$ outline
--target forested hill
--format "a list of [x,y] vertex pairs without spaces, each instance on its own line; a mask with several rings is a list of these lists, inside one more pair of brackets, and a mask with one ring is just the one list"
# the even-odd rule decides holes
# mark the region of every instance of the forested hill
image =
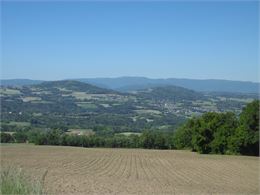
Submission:
[[60,89],[64,91],[73,91],[89,93],[98,94],[107,94],[111,93],[113,94],[118,93],[118,92],[108,89],[102,88],[89,84],[77,81],[71,80],[62,80],[60,81],[47,81],[40,84],[33,86],[35,87],[45,89]]
[[101,88],[93,85],[71,80],[65,80],[61,81],[56,81],[42,82],[41,84],[18,87],[0,87],[1,109],[1,130],[5,131],[23,128],[25,126],[30,126],[36,128],[43,128],[87,129],[96,132],[105,131],[106,133],[125,132],[139,132],[145,129],[165,131],[173,131],[177,126],[188,118],[200,115],[207,112],[221,112],[230,111],[239,114],[244,106],[255,99],[255,96],[244,94],[239,96],[236,94],[204,93],[198,92],[180,87],[172,86],[153,87],[133,93],[122,93],[108,89]]
[[191,90],[181,87],[174,86],[170,85],[171,86],[154,87],[143,90],[136,91],[138,92],[136,93],[142,97],[143,97],[151,99],[160,100],[167,100],[175,102],[188,100],[192,101],[205,99],[205,97],[202,93]]

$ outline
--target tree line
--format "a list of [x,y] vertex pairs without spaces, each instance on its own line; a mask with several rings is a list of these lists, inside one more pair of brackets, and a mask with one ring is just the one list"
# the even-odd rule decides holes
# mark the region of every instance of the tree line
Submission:
[[13,133],[12,135],[7,133],[1,133],[1,143],[23,143],[27,142],[36,144],[37,145],[56,145],[67,146],[90,147],[98,147],[121,148],[136,148],[159,149],[169,149],[173,148],[172,134],[163,132],[153,131],[145,131],[140,135],[135,135],[133,134],[128,136],[124,135],[118,135],[118,134],[106,136],[94,135],[71,135],[65,133],[59,129],[52,129],[54,130],[43,131],[35,130],[25,131],[21,131]]
[[232,112],[221,113],[211,112],[203,114],[202,116],[189,119],[185,124],[180,127],[173,133],[157,131],[143,131],[141,135],[132,135],[128,136],[115,134],[109,135],[93,135],[89,136],[83,135],[70,135],[65,133],[60,129],[55,129],[43,131],[35,130],[20,131],[13,134],[2,133],[0,138],[2,143],[7,142],[15,142],[22,143],[27,142],[34,143],[38,145],[57,145],[68,146],[91,147],[131,148],[165,149],[189,149],[205,154],[233,154],[252,155],[259,156],[259,100],[255,100],[247,105],[243,110],[239,117],[238,117]]

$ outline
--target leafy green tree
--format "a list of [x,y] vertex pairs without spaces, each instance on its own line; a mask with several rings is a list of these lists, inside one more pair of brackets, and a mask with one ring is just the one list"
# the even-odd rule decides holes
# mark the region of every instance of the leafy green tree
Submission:
[[211,152],[211,143],[213,140],[213,135],[216,130],[216,124],[213,122],[215,117],[217,117],[218,113],[212,112],[211,112],[203,114],[199,119],[197,119],[195,124],[194,122],[194,131],[192,135],[192,145],[194,150],[199,152],[200,153],[206,154]]
[[140,140],[138,135],[133,135],[133,134],[129,136],[130,141],[129,146],[131,148],[139,148],[140,146]]
[[27,136],[26,132],[20,131],[15,133],[14,132],[13,136],[15,140],[15,142],[20,143],[24,143],[28,140],[28,136]]
[[191,118],[193,119],[189,119],[185,124],[178,128],[174,134],[173,139],[173,144],[175,148],[180,149],[188,148],[190,149],[194,148],[192,146],[192,136],[194,131],[196,120],[195,118]]
[[246,155],[254,155],[258,156],[259,154],[259,100],[255,100],[247,105],[243,110],[240,116],[239,122],[240,122],[239,126],[236,131],[234,136],[232,137],[230,145],[231,150],[235,153],[238,153]]
[[56,129],[48,131],[46,137],[47,135],[47,143],[50,145],[60,145],[61,141],[61,137],[62,131],[58,129]]
[[192,141],[192,145],[194,150],[199,152],[200,153],[206,154],[211,152],[210,144],[213,138],[213,133],[211,129],[207,128],[203,121],[199,124],[203,124],[202,125],[201,127],[196,129],[195,133],[193,134]]
[[175,132],[173,139],[175,148],[179,149],[186,148],[191,148],[195,151],[202,153],[236,154],[253,155],[259,155],[259,100],[255,100],[247,105],[243,110],[238,120],[235,114],[231,112],[223,113],[218,113],[212,112],[204,114],[200,117],[189,120]]
[[0,143],[10,143],[14,142],[14,139],[12,135],[10,134],[1,132],[0,135]]
[[214,126],[210,128],[214,128],[214,133],[213,137],[214,137],[213,141],[211,143],[211,153],[229,154],[232,153],[229,147],[229,144],[231,140],[233,135],[234,135],[235,131],[238,126],[238,121],[235,114],[231,112],[226,112],[228,113],[222,113],[218,114],[215,118],[211,123]]
[[166,133],[161,132],[149,131],[147,131],[147,130],[143,132],[139,139],[141,141],[139,142],[141,147],[151,149],[168,149],[169,147],[169,140],[165,137],[167,136]]
[[48,141],[47,138],[46,133],[38,133],[34,138],[34,143],[37,145],[48,145]]
[[157,149],[168,149],[168,145],[167,140],[164,134],[161,133],[157,133],[155,139],[154,148]]
[[154,147],[155,139],[155,138],[152,133],[148,131],[144,131],[141,136],[142,147],[145,148],[146,148],[150,149]]

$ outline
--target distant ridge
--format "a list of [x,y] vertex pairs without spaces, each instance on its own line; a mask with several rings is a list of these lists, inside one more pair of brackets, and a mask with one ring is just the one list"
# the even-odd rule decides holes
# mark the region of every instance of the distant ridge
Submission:
[[[142,77],[120,77],[116,78],[80,78],[72,79],[79,81],[91,84],[100,87],[119,91],[124,92],[134,91],[148,88],[153,87],[166,86],[173,85],[197,91],[206,92],[221,92],[244,93],[259,93],[260,83],[245,81],[233,81],[227,80],[209,79],[205,80],[193,79],[179,79],[175,78],[161,79],[153,79]],[[38,84],[44,82],[40,80],[20,79],[9,79],[5,80],[1,80],[1,86],[18,86]]]
[[118,93],[110,89],[101,88],[90,84],[78,81],[72,80],[62,80],[60,81],[46,81],[39,84],[34,85],[41,88],[48,88],[46,89],[55,88],[59,88],[74,91],[90,93],[101,94]]
[[178,86],[197,91],[206,92],[219,92],[252,93],[259,93],[260,83],[245,81],[236,81],[224,80],[210,79],[206,80],[192,79],[179,79],[175,78],[161,79],[153,79],[142,77],[120,77],[116,78],[102,78],[80,79],[76,79],[83,82],[87,82],[99,86],[105,86],[112,89],[126,92],[131,91],[143,89],[150,87],[154,87],[168,85],[173,85]]

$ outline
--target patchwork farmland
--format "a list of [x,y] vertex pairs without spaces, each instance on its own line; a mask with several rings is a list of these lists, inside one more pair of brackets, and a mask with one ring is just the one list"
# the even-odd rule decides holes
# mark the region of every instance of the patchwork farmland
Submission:
[[214,193],[219,194],[259,194],[259,157],[208,155],[201,155],[187,151],[128,149],[97,149],[54,146],[45,146],[23,145],[15,144],[1,146],[1,166],[13,166],[22,168],[26,173],[36,179],[41,180],[44,174],[43,186],[48,194],[68,194],[72,193],[81,194],[192,194],[210,194]]

